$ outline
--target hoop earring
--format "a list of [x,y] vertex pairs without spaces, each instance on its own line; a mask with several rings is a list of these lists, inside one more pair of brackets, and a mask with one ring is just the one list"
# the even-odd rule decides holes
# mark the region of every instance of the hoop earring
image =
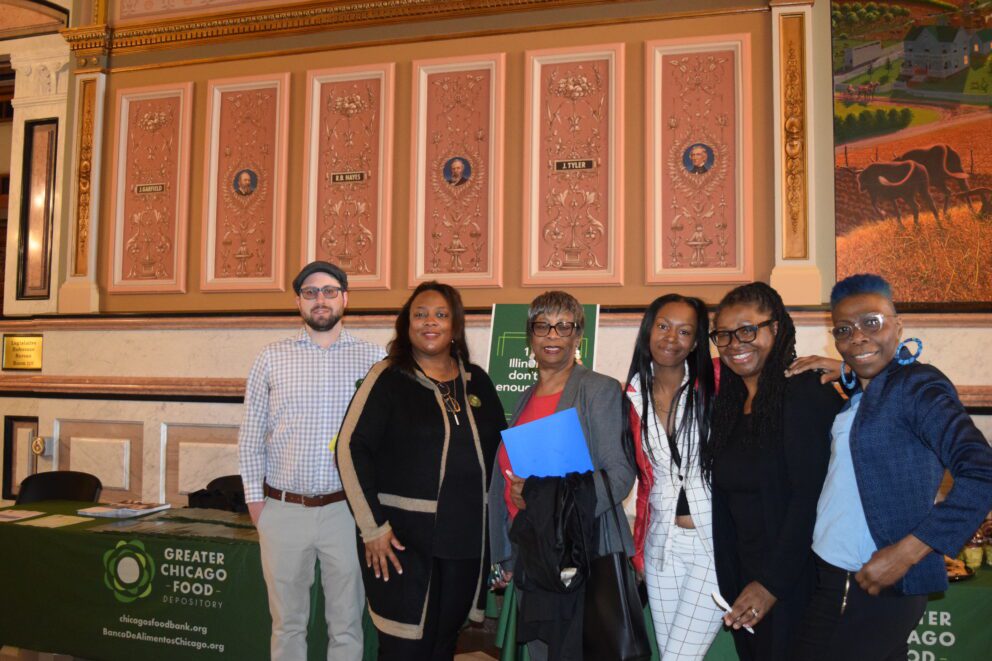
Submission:
[[842,362],[840,370],[840,382],[844,389],[848,391],[853,391],[857,384],[857,378],[852,368],[849,373],[847,363]]
[[[923,349],[923,342],[918,338],[913,337],[905,340],[898,345],[896,352],[896,360],[899,365],[909,365],[915,362],[921,354]],[[913,343],[917,344],[917,349],[915,353],[911,353],[906,344]]]

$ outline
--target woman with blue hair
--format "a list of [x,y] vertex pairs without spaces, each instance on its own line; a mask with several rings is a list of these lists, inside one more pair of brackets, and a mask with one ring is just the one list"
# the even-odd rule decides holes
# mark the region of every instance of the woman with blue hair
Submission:
[[[879,275],[859,274],[837,282],[831,296],[832,334],[842,359],[841,380],[850,398],[833,423],[830,463],[818,503],[813,542],[818,579],[814,594],[797,634],[791,658],[808,660],[829,659],[889,660],[907,658],[907,638],[924,611],[929,593],[946,590],[947,580],[942,554],[954,556],[976,529],[992,505],[992,450],[965,410],[949,380],[937,368],[917,362],[923,343],[915,337],[901,342],[903,325],[895,309],[889,284]],[[942,502],[933,504],[946,468],[954,478],[953,486]]]

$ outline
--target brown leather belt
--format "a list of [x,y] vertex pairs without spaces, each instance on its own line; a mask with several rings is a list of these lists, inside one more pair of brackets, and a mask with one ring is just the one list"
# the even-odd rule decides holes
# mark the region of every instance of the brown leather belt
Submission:
[[345,500],[346,496],[343,490],[331,493],[309,496],[280,490],[264,483],[264,492],[266,496],[289,503],[302,505],[305,507],[319,507]]

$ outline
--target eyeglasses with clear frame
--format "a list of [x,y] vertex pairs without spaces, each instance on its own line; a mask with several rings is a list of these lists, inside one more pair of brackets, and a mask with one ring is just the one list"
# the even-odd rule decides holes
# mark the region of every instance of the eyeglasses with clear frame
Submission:
[[549,335],[553,328],[559,337],[567,337],[571,336],[578,325],[576,322],[569,322],[561,321],[553,325],[547,322],[536,321],[531,323],[531,330],[534,336],[543,337]]
[[772,318],[756,324],[751,324],[742,326],[732,330],[714,330],[708,336],[716,347],[725,347],[730,345],[734,336],[742,344],[747,344],[754,341],[760,328],[768,326],[776,322]]
[[341,291],[343,291],[342,287],[328,285],[319,288],[311,286],[301,287],[300,290],[300,296],[306,300],[315,300],[318,296],[318,294],[322,294],[325,299],[330,300],[336,299]]
[[851,322],[845,322],[833,327],[830,332],[837,341],[848,341],[854,337],[855,330],[860,330],[865,336],[871,336],[876,334],[881,331],[885,324],[885,318],[894,316],[878,312],[864,314],[855,321]]

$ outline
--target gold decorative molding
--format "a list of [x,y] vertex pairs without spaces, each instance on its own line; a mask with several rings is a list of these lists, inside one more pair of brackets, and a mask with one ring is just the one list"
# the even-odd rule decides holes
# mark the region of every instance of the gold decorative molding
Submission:
[[806,77],[805,14],[781,14],[780,19],[780,84],[782,133],[781,137],[782,157],[782,238],[783,260],[808,259],[808,231],[809,227],[807,149],[808,142],[806,116]]
[[112,31],[108,25],[103,24],[61,29],[61,34],[68,44],[75,60],[76,73],[94,70],[99,70],[105,65],[107,57],[111,49]]
[[[638,0],[432,0],[360,1],[323,0],[283,9],[262,8],[174,18],[109,27],[102,24],[61,31],[73,51],[92,50],[106,28],[106,51],[113,55],[130,54],[152,50],[188,47],[205,44],[340,30],[350,30],[416,22],[551,10],[584,6],[637,4]],[[681,3],[665,12],[614,17],[594,17],[584,20],[557,21],[536,26],[513,26],[382,40],[359,40],[364,45],[378,45],[539,31],[555,29],[609,25],[621,23],[768,12],[768,5],[754,0],[726,1],[713,6],[695,7],[690,3]],[[198,58],[189,61],[151,64],[114,69],[127,71],[188,63],[250,59],[270,54],[300,53],[332,50],[347,46],[328,44],[312,48],[284,49],[271,53],[233,54],[229,56]],[[90,55],[86,66],[95,66]]]
[[143,377],[78,377],[42,375],[22,376],[1,375],[0,380],[0,393],[57,393],[71,399],[74,395],[130,396],[139,395],[147,397],[243,397],[246,380],[235,378]]
[[77,157],[77,178],[75,206],[75,222],[73,260],[71,272],[73,276],[88,276],[88,266],[91,206],[91,184],[97,84],[97,79],[88,79],[80,81],[79,94],[79,149]]
[[324,1],[282,9],[261,8],[247,11],[218,13],[204,16],[171,18],[159,21],[108,28],[104,25],[70,29],[62,31],[72,50],[92,50],[105,30],[109,50],[115,54],[222,41],[253,39],[261,35],[274,36],[340,29],[364,28],[396,23],[485,15],[540,9],[551,9],[583,5],[612,4],[606,0],[391,0],[334,2]]

